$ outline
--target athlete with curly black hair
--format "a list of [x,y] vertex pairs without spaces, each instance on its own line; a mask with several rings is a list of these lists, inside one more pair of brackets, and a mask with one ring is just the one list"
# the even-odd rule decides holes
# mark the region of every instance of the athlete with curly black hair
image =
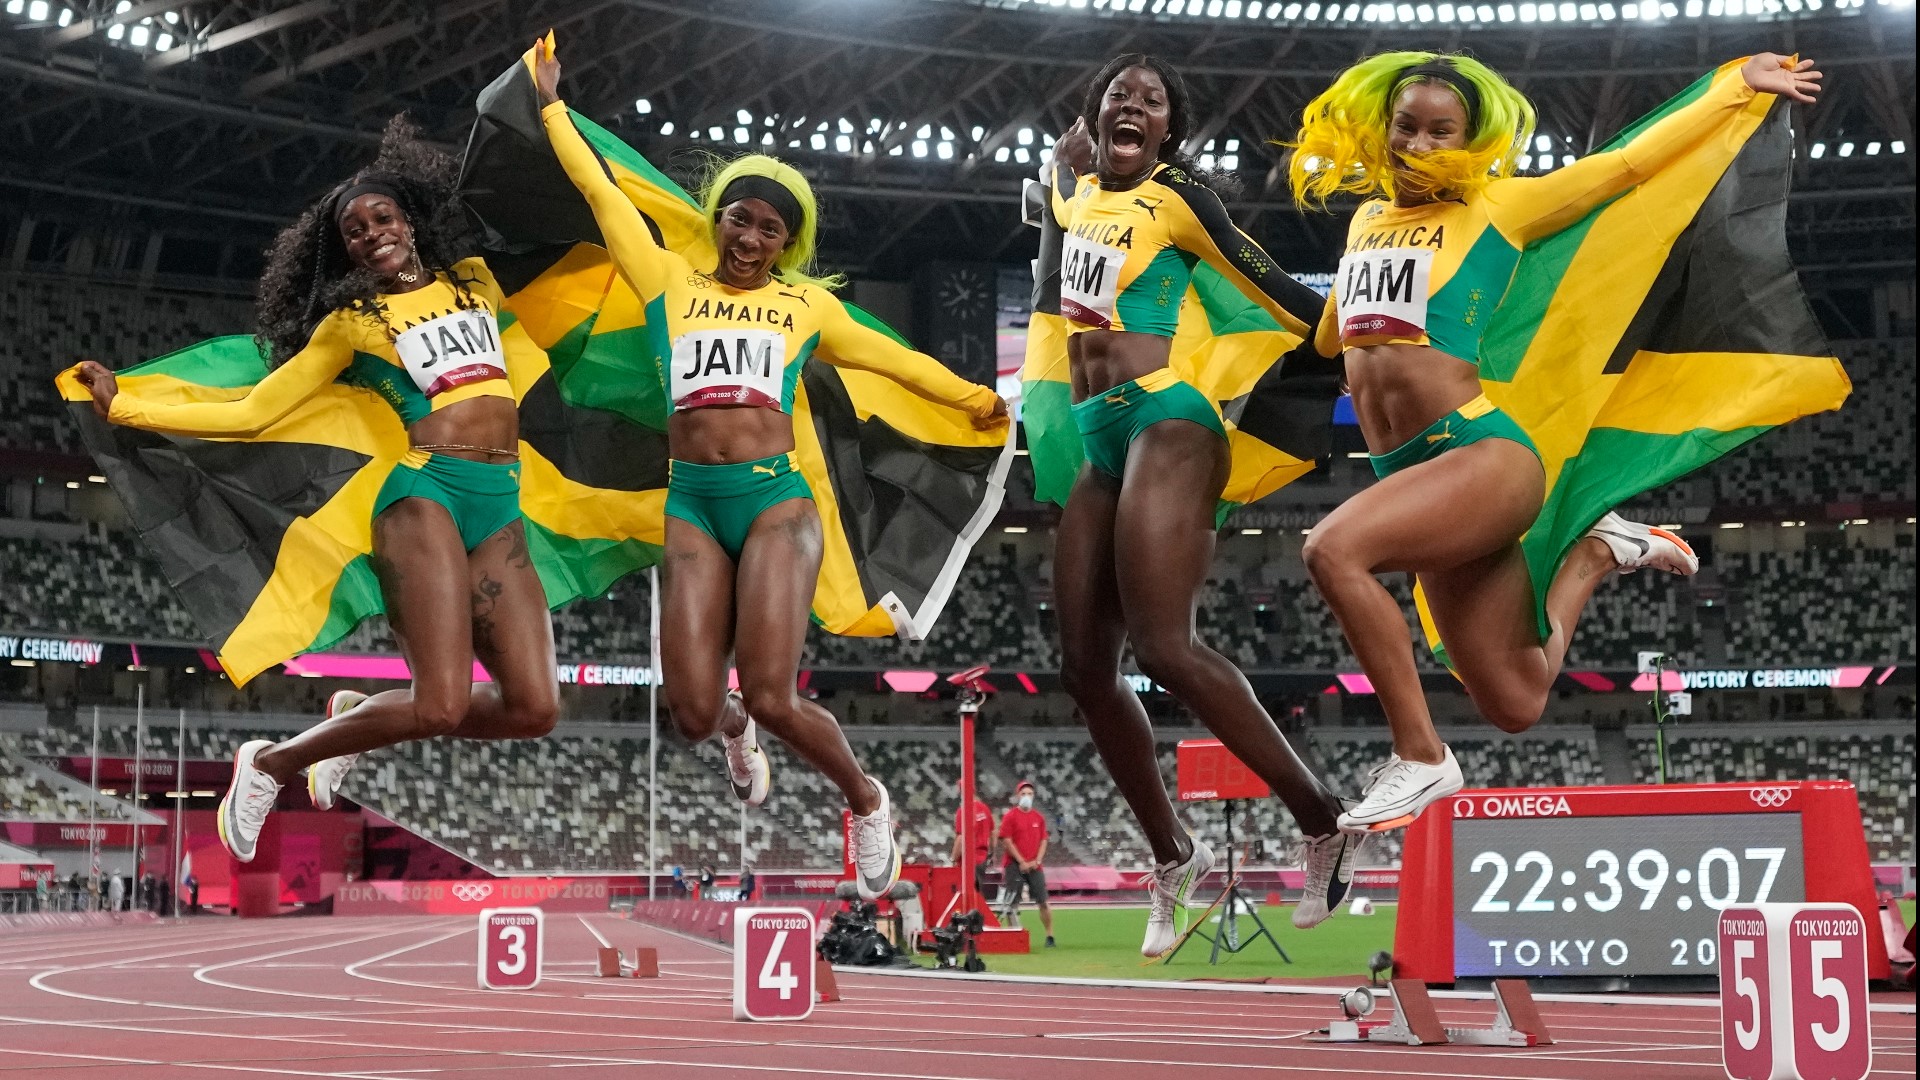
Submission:
[[[411,450],[391,470],[373,504],[372,557],[391,627],[414,677],[411,687],[368,696],[344,690],[331,696],[325,721],[287,741],[253,740],[237,748],[233,780],[217,814],[220,837],[237,860],[251,861],[265,819],[283,786],[304,770],[313,804],[328,809],[359,753],[442,734],[474,739],[537,738],[550,732],[559,712],[553,639],[544,590],[529,555],[519,504],[518,415],[508,364],[530,341],[502,331],[502,292],[483,261],[473,256],[454,186],[455,162],[427,144],[404,118],[395,118],[385,132],[377,160],[315,202],[270,248],[260,286],[258,344],[274,369],[245,395],[232,400],[161,404],[121,391],[112,372],[94,362],[81,365],[76,374],[93,394],[95,410],[112,422],[164,433],[245,440],[270,427],[322,388],[339,381],[377,394],[407,426]],[[493,682],[472,681],[476,654]]]

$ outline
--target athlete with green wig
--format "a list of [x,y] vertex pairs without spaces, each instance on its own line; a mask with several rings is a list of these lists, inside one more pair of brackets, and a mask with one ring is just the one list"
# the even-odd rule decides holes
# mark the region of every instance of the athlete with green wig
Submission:
[[[753,153],[720,166],[704,186],[700,202],[713,224],[717,266],[697,266],[657,242],[641,214],[605,172],[557,94],[561,68],[547,41],[535,43],[535,77],[547,134],[557,158],[590,206],[618,273],[647,307],[672,411],[667,430],[670,457],[660,641],[667,700],[676,727],[692,741],[721,734],[734,793],[751,806],[767,796],[771,774],[756,737],[761,724],[839,787],[854,815],[852,841],[858,889],[867,900],[884,896],[898,877],[902,858],[891,831],[889,793],[859,765],[832,714],[796,693],[798,671],[823,551],[822,526],[812,493],[798,466],[792,409],[802,368],[811,356],[889,378],[929,402],[965,410],[982,430],[1007,424],[1006,407],[991,388],[968,382],[926,356],[855,320],[830,291],[842,280],[813,270],[818,211],[810,185],[797,170],[773,158]],[[738,670],[740,695],[726,692],[729,654]]]
[[1607,513],[1563,557],[1549,587],[1537,588],[1519,543],[1541,513],[1547,480],[1542,455],[1527,431],[1487,398],[1478,369],[1483,332],[1512,285],[1523,249],[1566,228],[1706,145],[1740,146],[1730,132],[1768,93],[1810,103],[1822,77],[1812,63],[1765,53],[1722,70],[1702,92],[1613,147],[1541,176],[1513,176],[1533,134],[1534,109],[1503,77],[1468,56],[1395,51],[1353,65],[1305,108],[1289,170],[1294,197],[1303,207],[1318,208],[1336,192],[1374,196],[1356,211],[1316,345],[1325,356],[1342,351],[1353,403],[1379,482],[1348,500],[1314,529],[1302,552],[1310,575],[1334,613],[1387,714],[1395,745],[1361,802],[1340,817],[1343,829],[1380,830],[1402,826],[1465,783],[1459,765],[1434,730],[1411,653],[1403,611],[1375,574],[1413,572],[1449,662],[1484,716],[1504,731],[1521,732],[1538,721],[1582,610],[1603,577],[1649,567],[1685,576],[1696,572],[1699,560],[1679,536]]

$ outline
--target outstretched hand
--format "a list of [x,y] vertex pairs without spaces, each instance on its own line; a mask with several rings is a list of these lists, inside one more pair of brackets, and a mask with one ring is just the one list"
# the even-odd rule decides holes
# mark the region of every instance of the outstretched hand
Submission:
[[542,107],[559,100],[558,85],[561,74],[561,66],[546,38],[536,38],[534,46],[534,60],[536,87]]
[[1742,67],[1742,75],[1748,86],[1758,92],[1778,94],[1803,103],[1812,103],[1820,90],[1820,80],[1824,77],[1812,60],[1800,60],[1796,63],[1793,58],[1770,53],[1757,53]]
[[84,361],[75,368],[74,374],[76,379],[92,393],[94,411],[103,419],[108,419],[112,402],[118,391],[116,377],[112,371],[95,361]]

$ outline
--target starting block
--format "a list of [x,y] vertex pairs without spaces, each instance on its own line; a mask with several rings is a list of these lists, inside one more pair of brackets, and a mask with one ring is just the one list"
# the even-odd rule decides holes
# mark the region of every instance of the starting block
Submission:
[[597,949],[596,976],[604,978],[617,978],[622,976],[621,958],[618,949],[604,946]]
[[739,910],[733,918],[733,1015],[736,1020],[773,1021],[800,1021],[810,1015],[816,1002],[815,918],[811,911],[797,908],[759,908]]
[[480,988],[498,990],[525,990],[537,986],[542,974],[544,912],[537,908],[491,908],[478,913],[478,981]]
[[1351,992],[1342,999],[1349,1017],[1329,1024],[1326,1037],[1328,1042],[1371,1042],[1414,1046],[1445,1044],[1510,1047],[1550,1045],[1554,1042],[1531,996],[1527,983],[1521,980],[1494,980],[1495,1017],[1491,1028],[1447,1028],[1440,1022],[1425,983],[1412,979],[1394,979],[1388,991],[1395,1011],[1391,1021],[1366,1020],[1374,1008],[1374,993],[1365,987]]
[[837,1002],[841,1000],[832,966],[824,957],[816,957],[815,966],[815,987],[818,1002],[823,1003]]
[[1726,1074],[1734,1080],[1861,1080],[1871,1072],[1873,1053],[1869,1028],[1866,920],[1853,905],[1841,903],[1760,903],[1726,908],[1720,913],[1718,934],[1723,1062]]
[[660,974],[657,948],[637,947],[633,951],[633,978],[659,978]]

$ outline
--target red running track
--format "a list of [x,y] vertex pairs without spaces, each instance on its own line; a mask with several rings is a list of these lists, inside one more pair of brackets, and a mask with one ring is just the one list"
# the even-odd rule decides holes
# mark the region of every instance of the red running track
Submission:
[[[1305,1033],[1336,1015],[1331,995],[1224,989],[1136,988],[841,973],[843,998],[799,1024],[753,1024],[730,1019],[728,953],[709,945],[606,915],[549,915],[546,979],[534,992],[490,992],[477,989],[472,918],[310,918],[249,922],[214,917],[153,925],[0,937],[0,1080],[181,1080],[244,1075],[412,1080],[517,1080],[538,1072],[569,1080],[657,1077],[1043,1078],[1047,1080],[1156,1080],[1176,1076],[1287,1078],[1383,1077],[1525,1080],[1653,1080],[1718,1077],[1717,1009],[1666,1002],[1545,1001],[1541,1007],[1559,1043],[1529,1050],[1316,1045]],[[1909,1012],[1875,1012],[1876,1077],[1915,1075],[1915,1017]],[[656,981],[591,977],[596,945],[658,947],[664,976]],[[1441,1018],[1452,1025],[1486,1022],[1491,1002],[1440,998]]]

